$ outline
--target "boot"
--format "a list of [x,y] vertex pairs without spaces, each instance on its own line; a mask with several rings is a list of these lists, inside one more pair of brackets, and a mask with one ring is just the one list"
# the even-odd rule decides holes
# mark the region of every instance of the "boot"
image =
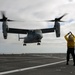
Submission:
[[67,65],[69,65],[68,61],[66,64]]

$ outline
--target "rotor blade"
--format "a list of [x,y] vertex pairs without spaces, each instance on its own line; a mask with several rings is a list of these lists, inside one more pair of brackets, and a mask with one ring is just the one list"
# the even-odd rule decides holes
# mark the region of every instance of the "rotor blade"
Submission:
[[46,22],[53,22],[56,21],[63,22],[65,21],[60,21],[66,14],[67,16],[67,13],[58,18],[55,18],[55,20],[46,20]]
[[61,22],[67,22],[65,21],[58,21]]
[[16,21],[14,20],[6,19],[8,20],[6,21]]
[[23,22],[25,21],[16,20],[12,20],[5,16],[5,11],[1,11],[2,19],[0,19],[0,22],[6,21],[11,22]]
[[60,22],[60,18],[61,20],[66,14],[67,16],[67,13],[65,14],[58,18],[57,18]]
[[54,22],[56,20],[46,20],[46,22]]
[[[0,22],[3,22],[4,20],[5,19],[0,19]],[[16,20],[8,20],[10,19],[6,20],[6,21],[10,21],[11,22]]]
[[2,13],[2,18],[6,18],[5,13],[4,11],[0,12]]
[[7,19],[7,21],[12,22],[25,22],[23,21],[17,20],[13,20]]

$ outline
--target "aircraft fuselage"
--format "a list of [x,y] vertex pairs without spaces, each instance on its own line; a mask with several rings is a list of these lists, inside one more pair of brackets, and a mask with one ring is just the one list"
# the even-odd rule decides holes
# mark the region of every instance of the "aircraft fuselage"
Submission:
[[33,31],[29,31],[27,35],[28,36],[24,38],[24,44],[29,43],[37,43],[41,42],[42,37],[43,39],[42,31],[40,30],[31,30]]

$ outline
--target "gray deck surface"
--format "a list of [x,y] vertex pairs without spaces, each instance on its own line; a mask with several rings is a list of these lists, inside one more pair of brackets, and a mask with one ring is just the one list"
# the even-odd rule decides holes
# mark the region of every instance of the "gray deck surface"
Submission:
[[[39,67],[38,69],[36,66],[48,64],[56,63],[57,62],[64,61],[66,58],[66,54],[27,54],[23,55],[0,55],[0,75],[75,75],[75,66],[73,66],[73,61],[71,60],[69,65],[66,65],[66,62],[56,64],[52,65],[45,66],[43,67]],[[19,69],[23,69],[24,68],[25,69],[26,68],[26,70],[16,72],[13,72],[9,73],[10,71],[19,70]],[[7,73],[3,74],[1,74],[5,72],[9,72]],[[37,68],[32,68],[30,67],[35,67]],[[31,68],[31,69],[28,69],[27,71],[27,68]]]

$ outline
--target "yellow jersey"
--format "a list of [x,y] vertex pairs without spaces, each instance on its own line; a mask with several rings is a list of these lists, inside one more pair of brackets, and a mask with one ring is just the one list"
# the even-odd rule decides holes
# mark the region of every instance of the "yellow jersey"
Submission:
[[71,41],[67,36],[67,35],[64,36],[67,42],[67,47],[72,48],[74,48],[75,44],[74,42],[75,38],[75,37],[72,33],[73,39]]

